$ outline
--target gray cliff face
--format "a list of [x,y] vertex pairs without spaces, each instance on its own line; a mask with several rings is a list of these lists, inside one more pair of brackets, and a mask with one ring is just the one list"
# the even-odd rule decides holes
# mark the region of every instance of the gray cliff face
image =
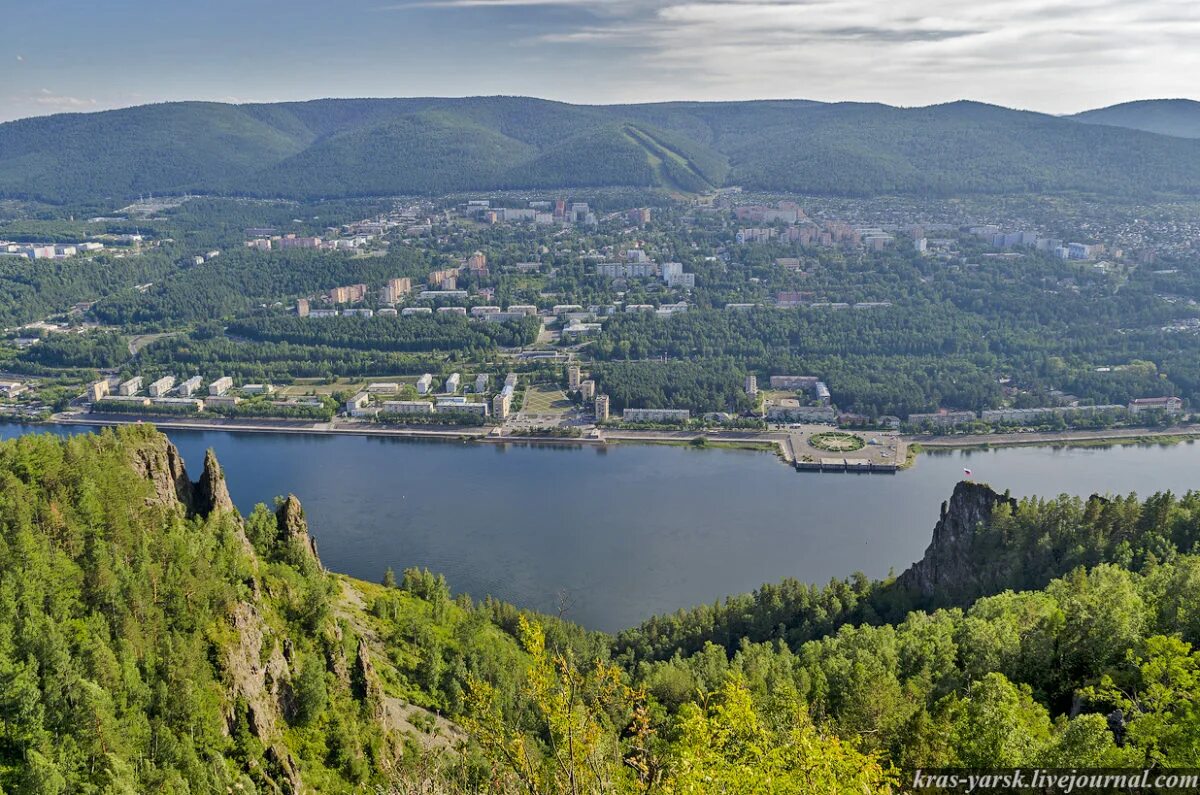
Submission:
[[294,495],[289,494],[277,510],[276,515],[280,540],[287,544],[295,543],[298,547],[307,551],[312,557],[319,567],[323,569],[319,556],[315,539],[309,535],[306,517],[300,502]]
[[194,487],[187,474],[183,460],[176,447],[164,435],[156,434],[152,439],[136,448],[131,463],[134,470],[152,483],[155,495],[148,502],[160,504],[166,507],[182,504],[190,513],[194,498]]
[[[287,715],[294,710],[292,645],[289,638],[279,636],[264,616],[257,579],[251,578],[251,599],[234,604],[228,616],[233,642],[219,647],[220,664],[228,689],[224,708],[227,733],[233,731],[243,716],[248,730],[263,743],[272,770],[262,772],[268,785],[264,791],[285,795],[298,795],[313,791],[304,781],[300,767],[283,740]],[[151,483],[154,491],[147,504],[181,512],[189,517],[232,516],[234,532],[240,537],[248,559],[255,559],[256,553],[242,531],[242,522],[231,499],[220,464],[211,450],[206,453],[202,475],[194,484],[189,478],[180,453],[165,435],[155,433],[134,449],[131,461],[132,468]],[[298,539],[300,548],[317,557],[299,501],[291,495],[277,513],[281,539]],[[369,682],[373,669],[363,676]]]
[[215,511],[236,513],[236,509],[230,497],[221,468],[212,450],[207,451],[202,474],[197,482],[191,482],[179,450],[163,434],[155,434],[152,438],[139,445],[134,452],[131,462],[133,469],[153,485],[154,495],[148,502],[166,507],[182,507],[187,515],[206,517]]
[[210,448],[206,453],[203,472],[200,479],[195,485],[193,501],[193,512],[200,515],[207,516],[213,512],[235,512],[236,509],[230,497],[223,472],[214,452]]
[[897,578],[897,585],[904,590],[916,591],[924,597],[947,596],[973,590],[980,581],[982,572],[977,569],[979,562],[973,560],[972,551],[978,530],[989,523],[998,507],[1006,504],[1015,510],[1016,500],[996,492],[987,485],[964,481],[957,484],[950,500],[942,503],[940,519],[934,529],[932,541],[921,559]]

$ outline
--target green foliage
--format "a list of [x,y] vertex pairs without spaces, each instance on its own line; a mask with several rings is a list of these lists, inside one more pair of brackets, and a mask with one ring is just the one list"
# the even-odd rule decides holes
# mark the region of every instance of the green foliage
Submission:
[[306,656],[300,664],[299,675],[294,681],[293,690],[296,702],[295,711],[297,722],[303,725],[313,723],[327,708],[329,698],[325,679],[326,675],[324,661],[314,656]]
[[497,347],[514,347],[532,344],[536,339],[541,322],[535,317],[501,323],[473,321],[461,316],[354,317],[306,318],[284,315],[270,315],[240,320],[230,324],[227,330],[229,334],[250,340],[373,351],[400,352],[425,352],[459,350],[480,354],[491,352]]
[[22,353],[20,358],[23,363],[49,368],[71,368],[102,369],[119,367],[130,358],[128,337],[115,333],[100,333],[96,334],[49,334],[39,344],[32,346]]
[[271,791],[296,770],[314,791],[339,793],[422,782],[427,791],[527,793],[886,792],[897,786],[896,768],[955,766],[1197,766],[1200,617],[1199,496],[1030,500],[1000,508],[965,550],[967,584],[922,597],[861,577],[819,588],[789,582],[717,605],[654,620],[615,639],[498,603],[453,596],[444,577],[414,567],[377,585],[326,574],[310,552],[302,510],[290,499],[275,513],[260,505],[244,520],[225,508],[200,517],[159,468],[168,457],[165,440],[150,427],[65,439],[31,435],[0,445],[0,792]]
[[611,410],[615,413],[628,408],[688,408],[695,412],[736,411],[749,408],[751,402],[742,388],[746,372],[729,361],[711,361],[703,364],[684,361],[650,362],[614,362],[595,363],[591,370],[599,391],[609,395]]
[[1047,192],[1086,191],[1111,194],[1196,191],[1200,181],[1196,142],[968,102],[908,109],[866,104],[797,102],[686,103],[622,106],[574,106],[514,96],[459,99],[341,100],[236,106],[207,103],[169,103],[94,114],[61,115],[0,124],[0,194],[64,202],[190,189],[267,197],[317,198],[547,187],[656,186],[690,191],[729,183],[755,189],[849,195]]

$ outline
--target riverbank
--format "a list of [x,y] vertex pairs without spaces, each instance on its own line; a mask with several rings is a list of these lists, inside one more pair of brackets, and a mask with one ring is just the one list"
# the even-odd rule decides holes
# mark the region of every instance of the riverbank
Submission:
[[[784,463],[799,470],[835,471],[834,460],[844,456],[812,449],[805,438],[827,426],[784,431],[714,430],[710,431],[624,430],[609,428],[575,437],[503,434],[495,427],[411,427],[335,421],[314,423],[309,421],[258,419],[253,421],[204,418],[138,418],[127,415],[65,413],[52,416],[47,423],[83,426],[111,426],[149,422],[164,430],[221,431],[235,433],[340,435],[406,439],[548,446],[602,446],[624,443],[752,450],[773,453]],[[888,433],[886,442],[896,441],[888,460],[873,461],[875,470],[901,471],[913,468],[921,452],[1019,447],[1100,447],[1147,444],[1172,444],[1200,438],[1200,423],[1160,428],[1120,428],[1103,430],[937,436],[898,436]],[[850,469],[871,468],[864,462],[851,461]],[[874,457],[875,450],[857,452]],[[705,439],[703,446],[695,443],[697,437]]]
[[64,413],[53,416],[45,422],[51,424],[107,427],[127,424],[148,423],[165,430],[219,431],[241,433],[344,435],[482,442],[496,444],[518,443],[575,446],[601,446],[620,442],[652,444],[690,445],[698,436],[706,439],[705,446],[773,451],[780,451],[784,440],[780,434],[739,431],[715,431],[703,433],[692,431],[604,431],[595,435],[569,436],[498,434],[496,428],[476,427],[419,428],[361,423],[331,422],[316,423],[299,420],[280,420],[258,419],[252,422],[237,420],[157,417],[138,418],[127,415]]
[[1136,444],[1171,444],[1200,438],[1200,424],[1188,424],[1162,428],[1118,428],[1089,431],[1083,430],[1052,432],[993,434],[976,434],[945,436],[907,436],[911,444],[918,444],[924,450],[975,449],[984,449],[996,447],[1043,446],[1101,447]]

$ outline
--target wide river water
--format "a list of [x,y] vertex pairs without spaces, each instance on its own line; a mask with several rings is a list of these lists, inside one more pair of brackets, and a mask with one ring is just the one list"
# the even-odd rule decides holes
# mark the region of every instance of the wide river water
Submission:
[[[240,511],[289,491],[301,498],[327,568],[377,581],[387,567],[421,566],[445,574],[453,590],[479,597],[489,594],[524,607],[558,613],[592,628],[617,631],[654,614],[707,602],[788,577],[819,584],[860,571],[874,578],[901,571],[924,553],[942,503],[969,466],[975,478],[1018,496],[1170,491],[1200,488],[1200,445],[1054,449],[1046,447],[922,454],[913,469],[894,475],[798,473],[767,453],[629,444],[605,448],[503,446],[345,436],[169,431],[197,479],[206,447],[215,449]],[[76,432],[81,429],[0,425],[0,439],[35,431]]]

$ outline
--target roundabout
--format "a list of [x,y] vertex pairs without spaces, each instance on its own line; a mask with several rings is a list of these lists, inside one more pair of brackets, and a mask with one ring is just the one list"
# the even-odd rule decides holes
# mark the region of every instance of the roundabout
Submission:
[[812,447],[828,452],[845,453],[860,450],[865,446],[865,441],[857,435],[851,433],[831,431],[818,434],[811,437],[808,441]]

